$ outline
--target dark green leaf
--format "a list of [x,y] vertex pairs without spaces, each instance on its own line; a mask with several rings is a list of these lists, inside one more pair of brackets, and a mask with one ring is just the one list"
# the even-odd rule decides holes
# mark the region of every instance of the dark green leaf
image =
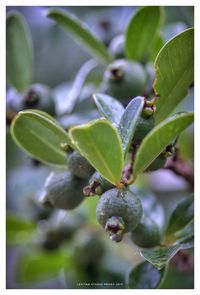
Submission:
[[147,6],[139,9],[133,16],[131,20],[128,25],[127,32],[126,30],[125,46],[126,54],[128,58],[142,62],[147,61],[149,54],[153,48],[155,39],[157,34],[160,27],[162,15],[161,11],[161,7],[155,6]]
[[[164,281],[160,287],[160,289],[194,289],[194,273],[192,270],[188,271],[185,271],[185,269],[181,269],[180,265],[173,263],[172,265],[172,262],[169,266],[166,276],[166,277],[164,280]],[[186,292],[187,294],[187,290],[185,290]],[[166,292],[166,291],[167,290],[163,291]]]
[[48,114],[40,111],[32,110],[25,110],[27,111],[22,111],[17,114],[12,122],[11,127],[11,133],[14,140],[19,146],[22,149],[31,156],[47,164],[60,167],[66,167],[66,153],[61,148],[61,144],[66,143],[74,147],[68,135],[58,122]]
[[167,235],[166,238],[166,242],[175,242],[180,244],[190,242],[190,240],[193,240],[194,236],[194,219],[192,219],[185,227],[178,231],[177,231],[168,237]]
[[90,72],[97,66],[97,62],[96,61],[92,59],[83,64],[84,65],[80,68],[78,73],[68,94],[66,94],[66,98],[64,103],[62,106],[62,110],[63,110],[62,114],[65,113],[69,113],[73,111],[80,97],[81,92],[84,84]]
[[162,247],[158,247],[150,249],[144,249],[141,251],[141,255],[148,261],[155,266],[159,270],[166,266],[168,263],[179,250],[181,250],[181,246],[179,245],[171,245],[173,246]]
[[118,125],[125,110],[123,106],[119,101],[112,97],[108,95],[99,93],[97,93],[93,95],[94,101],[100,113],[100,114],[113,123],[115,123],[118,127]]
[[150,263],[146,261],[145,261],[133,268],[129,275],[128,286],[129,288],[134,289],[153,289],[158,288],[161,283],[162,282],[165,275],[166,271],[165,269],[159,270],[156,268]]
[[86,124],[75,127],[70,130],[70,135],[80,152],[102,176],[115,185],[118,186],[120,181],[123,167],[123,153],[121,139],[117,131],[109,121],[105,119],[99,119],[90,122]]
[[78,19],[74,16],[62,10],[51,9],[48,13],[47,15],[48,17],[53,19],[66,31],[70,34],[75,37],[75,41],[77,41],[84,45],[85,47],[93,56],[98,58],[101,62],[105,63],[109,63],[112,61],[112,57],[108,51],[107,50],[103,43],[97,39],[96,38],[90,31],[89,28]]
[[154,83],[154,89],[155,93],[160,97],[155,101],[157,109],[156,112],[156,122],[160,122],[167,117],[187,94],[188,88],[194,80],[194,29],[189,29],[176,36],[167,43],[165,45],[161,50],[158,55],[155,62],[156,74],[156,79]]
[[121,118],[120,123],[118,127],[118,130],[122,140],[122,144],[124,155],[125,157],[126,155],[126,154],[129,150],[136,128],[138,121],[144,105],[144,97],[142,97],[138,96],[138,97],[133,98],[129,103],[124,112]]
[[133,169],[134,177],[143,172],[164,149],[168,145],[185,129],[192,123],[194,118],[193,113],[179,113],[167,119],[152,129],[144,139],[137,152]]
[[32,67],[33,69],[32,61],[33,57],[32,56],[32,47],[30,35],[27,25],[22,15],[15,12],[8,15],[6,21],[6,73],[7,79],[11,86],[15,87],[18,91],[22,91],[31,84],[32,78]]
[[34,234],[36,229],[36,225],[34,222],[24,218],[19,215],[16,215],[11,213],[7,213],[6,220],[6,239],[7,243],[12,244],[19,243],[23,243],[29,241],[33,238],[33,234]]
[[193,219],[194,215],[194,197],[195,196],[191,195],[182,201],[181,201],[174,210],[171,215],[168,226],[166,231],[166,235],[170,235],[180,230],[184,227]]

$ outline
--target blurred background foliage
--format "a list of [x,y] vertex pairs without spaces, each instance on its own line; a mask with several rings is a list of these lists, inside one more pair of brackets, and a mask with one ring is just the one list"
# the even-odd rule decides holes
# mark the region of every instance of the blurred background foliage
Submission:
[[[107,235],[97,223],[95,212],[97,197],[87,199],[76,209],[70,212],[46,209],[39,206],[38,199],[46,177],[51,169],[32,159],[19,150],[11,138],[8,127],[7,132],[7,250],[7,288],[125,288],[126,275],[132,267],[143,260],[128,234],[121,243],[114,243],[109,240]],[[17,11],[23,14],[29,26],[33,40],[34,50],[34,81],[46,84],[53,89],[58,114],[62,106],[63,98],[69,90],[79,69],[90,57],[83,48],[79,46],[52,21],[44,16],[49,7],[25,6],[9,6],[6,12]],[[136,7],[94,7],[90,6],[78,7],[69,6],[60,8],[72,12],[89,25],[94,34],[108,46],[113,37],[119,34],[123,34],[130,18]],[[164,208],[166,219],[176,204],[188,194],[187,183],[181,178],[176,176],[171,172],[162,169],[138,178],[137,185],[152,191]],[[60,117],[60,122],[66,127],[85,122],[99,116],[92,102],[91,95],[102,74],[102,70],[100,66],[88,80],[81,93],[80,101],[71,115]],[[193,253],[185,251],[170,263],[169,271],[162,288],[193,288]],[[194,12],[192,7],[177,7],[164,7],[165,15],[164,23],[162,27],[162,36],[165,42],[176,34],[193,25]],[[193,129],[189,128],[181,137],[179,143],[182,155],[186,161],[193,164]],[[193,111],[193,88],[191,88],[187,97],[176,110]],[[87,281],[94,284],[87,285]]]

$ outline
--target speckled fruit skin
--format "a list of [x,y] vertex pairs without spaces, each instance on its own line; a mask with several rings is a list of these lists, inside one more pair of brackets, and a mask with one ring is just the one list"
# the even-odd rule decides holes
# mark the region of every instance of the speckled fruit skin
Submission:
[[138,122],[135,133],[133,139],[133,143],[140,143],[147,134],[153,129],[155,124],[155,120],[153,115],[148,117],[141,115],[138,121]]
[[70,171],[67,171],[63,172],[51,172],[47,179],[45,183],[45,196],[43,200],[43,203],[49,204],[51,206],[57,208],[64,209],[68,210],[73,209],[76,207],[83,201],[84,197],[82,191],[84,184],[85,186],[85,181],[78,178],[74,176],[73,175]]
[[138,246],[142,248],[150,248],[159,245],[161,238],[161,234],[159,229],[157,225],[152,219],[147,217],[143,215],[141,220],[137,227],[136,228],[131,234],[132,241]]
[[98,205],[97,203],[96,213],[98,222],[104,227],[105,227],[107,221],[110,217],[114,216],[118,216],[122,218],[125,224],[124,233],[134,230],[139,223],[142,215],[142,207],[140,199],[135,195],[127,189],[119,190],[115,188],[106,192],[101,196]]
[[[127,102],[132,98],[138,95],[142,95],[145,89],[146,78],[146,74],[142,66],[138,63],[132,61],[128,61],[124,59],[119,59],[113,63],[108,66],[104,74],[103,85],[104,91],[115,98]],[[122,77],[118,79],[112,78],[113,74],[112,75],[113,71],[118,71],[118,70],[122,72]]]
[[76,176],[82,179],[88,180],[91,177],[95,170],[91,165],[78,151],[74,151],[68,156],[68,160],[67,162],[69,170]]

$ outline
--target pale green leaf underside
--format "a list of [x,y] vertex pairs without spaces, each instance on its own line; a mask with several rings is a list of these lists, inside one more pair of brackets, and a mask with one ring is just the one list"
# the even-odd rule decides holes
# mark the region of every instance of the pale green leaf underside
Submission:
[[32,62],[33,57],[32,54],[32,47],[29,30],[23,16],[15,12],[8,15],[6,21],[6,73],[7,79],[10,85],[17,89],[18,91],[22,91],[31,84],[32,80],[32,71],[33,67]]
[[156,79],[154,83],[154,91],[159,97],[156,101],[156,121],[157,123],[161,121],[167,117],[174,109],[181,100],[187,95],[188,87],[193,83],[194,79],[194,29],[189,29],[176,36],[168,42],[165,45],[161,50],[158,55],[155,62],[156,75]]
[[94,101],[97,107],[100,114],[113,123],[114,123],[117,125],[118,125],[125,110],[123,106],[119,101],[112,97],[108,95],[100,93],[97,93],[93,95]]
[[154,46],[154,40],[156,36],[160,26],[161,22],[161,8],[157,6],[145,6],[147,7],[140,8],[132,18],[129,24],[126,32],[125,45],[126,54],[128,58],[142,62],[146,61],[148,58],[149,53],[150,53]]
[[160,247],[149,249],[145,249],[141,251],[141,255],[148,261],[152,264],[158,269],[162,269],[163,267],[167,265],[167,264],[173,257],[181,248],[181,246],[179,245],[171,245],[173,246],[164,247]]
[[127,106],[123,114],[118,127],[118,130],[122,140],[122,145],[123,151],[125,156],[128,151],[136,129],[137,123],[143,108],[144,104],[144,97],[140,97],[138,96],[131,100],[129,104]]
[[153,161],[164,149],[167,145],[171,143],[179,134],[193,122],[194,117],[193,113],[179,113],[167,119],[158,125],[154,128],[152,130],[144,139],[141,144],[137,152],[134,165],[133,170],[134,177],[143,172]]
[[73,146],[70,139],[68,135],[55,119],[50,116],[50,115],[40,111],[32,110],[26,110],[18,113],[12,122],[11,127],[11,133],[14,140],[17,144],[22,149],[31,156],[36,159],[47,164],[60,167],[66,167],[66,153],[60,147],[61,143],[66,143]]
[[117,131],[109,121],[105,119],[98,119],[86,124],[75,127],[70,130],[70,135],[80,152],[102,176],[115,185],[118,185],[120,181],[123,167],[123,155],[121,139]]
[[102,42],[95,37],[90,31],[88,27],[79,20],[79,19],[65,11],[53,9],[48,12],[47,16],[50,18],[54,19],[57,23],[59,25],[66,31],[74,37],[75,37],[75,41],[77,41],[81,44],[85,46],[85,47],[93,56],[98,58],[101,62],[106,63],[108,63],[112,61],[112,57]]

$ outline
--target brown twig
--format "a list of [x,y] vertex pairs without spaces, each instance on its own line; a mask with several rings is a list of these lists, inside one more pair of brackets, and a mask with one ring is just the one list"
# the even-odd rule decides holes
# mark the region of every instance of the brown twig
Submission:
[[194,187],[194,174],[193,167],[187,163],[180,157],[178,148],[177,147],[175,153],[173,157],[168,159],[164,167],[166,169],[168,169],[172,171],[177,175],[182,177],[189,183],[190,189],[193,189]]

